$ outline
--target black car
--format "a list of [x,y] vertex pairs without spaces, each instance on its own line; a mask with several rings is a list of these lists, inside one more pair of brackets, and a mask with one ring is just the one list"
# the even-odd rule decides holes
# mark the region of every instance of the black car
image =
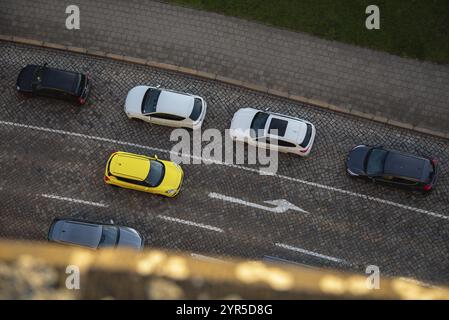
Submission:
[[82,220],[57,218],[51,224],[48,234],[48,240],[54,242],[65,244],[83,246],[93,249],[97,249],[109,247],[131,247],[139,250],[143,248],[144,244],[144,240],[136,230],[128,227],[119,226],[112,224],[107,224],[91,222]]
[[372,146],[360,145],[353,148],[348,155],[346,163],[346,169],[350,176],[364,178],[375,182],[379,182],[409,189],[420,190],[426,192],[431,190],[434,186],[437,179],[438,161],[435,159],[431,159],[401,152],[385,149],[381,146]]
[[17,80],[16,87],[19,92],[40,96],[63,99],[71,101],[75,101],[81,104],[85,104],[90,88],[90,82],[88,76],[77,72],[67,71],[51,68],[46,65],[41,66],[37,65],[28,65],[21,70]]

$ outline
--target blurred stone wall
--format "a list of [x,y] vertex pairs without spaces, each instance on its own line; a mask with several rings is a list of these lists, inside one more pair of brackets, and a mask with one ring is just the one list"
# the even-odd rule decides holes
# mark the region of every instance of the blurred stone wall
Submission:
[[[206,261],[195,259],[189,256],[160,250],[147,250],[139,253],[131,250],[107,250],[95,251],[74,247],[49,245],[48,243],[0,241],[0,299],[201,299],[393,299],[449,299],[449,292],[448,288],[432,287],[425,287],[403,279],[391,279],[381,278],[379,290],[367,289],[365,275],[339,273],[331,270],[310,269],[282,264],[263,263],[259,261]],[[79,289],[67,289],[66,283],[75,273],[67,269],[68,266],[79,268]]]

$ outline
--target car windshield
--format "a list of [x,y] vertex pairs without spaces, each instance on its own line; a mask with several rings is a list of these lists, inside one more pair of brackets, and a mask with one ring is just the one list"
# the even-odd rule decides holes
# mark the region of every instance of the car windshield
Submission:
[[258,137],[258,136],[263,134],[266,123],[269,116],[269,114],[262,112],[258,112],[254,117],[251,124],[250,131],[250,135],[254,138]]
[[150,171],[145,181],[150,187],[157,187],[162,181],[164,177],[165,173],[165,169],[164,164],[160,162],[155,160],[150,160]]
[[388,151],[381,149],[374,148],[371,151],[368,155],[366,165],[366,171],[368,175],[379,175],[383,173],[384,165],[386,156],[388,152]]
[[146,92],[143,99],[142,104],[142,114],[149,114],[155,112],[156,112],[156,108],[157,104],[161,91],[157,89],[151,88],[149,88]]
[[102,233],[100,241],[98,246],[99,248],[108,247],[113,247],[116,245],[118,238],[118,228],[115,226],[103,226],[102,229]]

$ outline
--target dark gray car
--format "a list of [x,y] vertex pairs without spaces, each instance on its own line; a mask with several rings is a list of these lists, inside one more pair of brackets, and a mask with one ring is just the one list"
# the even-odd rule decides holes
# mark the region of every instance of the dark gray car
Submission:
[[346,162],[346,169],[350,176],[364,178],[376,182],[384,183],[398,187],[423,191],[427,192],[433,189],[437,179],[438,167],[438,161],[434,159],[418,156],[397,151],[384,149],[382,146],[374,146],[360,145],[353,148],[348,155]]
[[144,240],[136,230],[128,227],[119,226],[112,224],[106,224],[80,220],[57,218],[51,224],[48,235],[48,240],[50,241],[64,244],[77,245],[94,249],[109,247],[129,247],[140,250],[144,245]]

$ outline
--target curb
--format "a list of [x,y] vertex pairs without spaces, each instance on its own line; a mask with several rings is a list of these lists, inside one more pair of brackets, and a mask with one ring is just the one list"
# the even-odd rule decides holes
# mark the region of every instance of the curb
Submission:
[[84,54],[100,57],[108,58],[119,61],[149,66],[165,70],[179,72],[188,75],[195,76],[210,80],[214,80],[251,90],[272,95],[277,97],[284,98],[297,102],[303,103],[330,110],[336,112],[361,118],[421,133],[445,139],[449,139],[449,132],[446,133],[432,130],[386,118],[378,115],[362,112],[355,109],[334,105],[324,101],[307,98],[303,96],[286,92],[263,86],[211,73],[171,64],[164,63],[128,56],[71,46],[20,37],[4,35],[0,35],[0,41],[6,41],[23,44]]

